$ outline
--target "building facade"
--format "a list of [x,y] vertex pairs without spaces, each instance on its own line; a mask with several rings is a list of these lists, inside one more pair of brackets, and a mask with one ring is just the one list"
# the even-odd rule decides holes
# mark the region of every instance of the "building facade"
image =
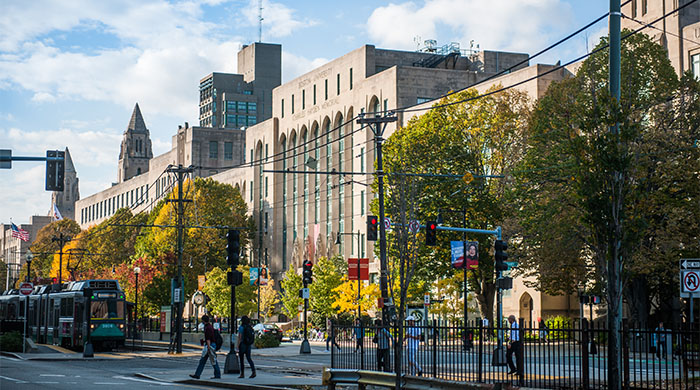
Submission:
[[7,266],[4,277],[5,281],[0,288],[8,289],[14,287],[19,278],[20,271],[26,262],[26,258],[27,252],[31,244],[36,238],[39,231],[54,220],[52,216],[31,216],[28,224],[20,224],[18,227],[25,230],[29,233],[29,241],[24,241],[12,235],[11,224],[0,224],[0,260]]

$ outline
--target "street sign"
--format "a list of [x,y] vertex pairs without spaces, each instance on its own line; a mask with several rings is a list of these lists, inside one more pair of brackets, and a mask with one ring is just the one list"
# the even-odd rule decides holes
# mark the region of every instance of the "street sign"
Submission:
[[700,269],[700,259],[692,258],[694,259],[681,259],[681,268],[684,269]]
[[419,231],[420,227],[420,223],[416,220],[411,220],[408,225],[410,233],[416,233]]
[[389,217],[385,217],[384,220],[385,231],[386,230],[391,230],[392,221],[391,220]]
[[19,292],[23,295],[30,295],[33,290],[33,284],[31,283],[25,282],[20,285]]
[[696,294],[700,293],[700,270],[696,271],[681,271],[681,293]]
[[302,288],[302,298],[305,299],[309,299],[310,297],[310,292],[309,288]]
[[[348,280],[357,280],[358,266],[358,258],[348,258]],[[360,265],[359,266],[360,276],[360,280],[369,280],[369,258],[359,258]]]
[[430,297],[430,295],[429,294],[425,294],[424,297],[424,304],[425,306],[429,306],[431,302]]
[[180,303],[181,301],[182,292],[181,294],[182,289],[178,288],[175,288],[174,291],[173,303]]

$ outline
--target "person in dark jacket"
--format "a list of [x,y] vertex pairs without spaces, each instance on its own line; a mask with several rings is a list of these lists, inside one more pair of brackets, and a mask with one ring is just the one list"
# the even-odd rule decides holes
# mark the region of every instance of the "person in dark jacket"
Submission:
[[210,360],[214,369],[214,375],[211,379],[221,379],[221,374],[215,351],[216,349],[216,340],[213,326],[209,322],[209,317],[206,315],[202,315],[202,321],[204,324],[204,338],[201,342],[203,346],[202,354],[198,366],[194,375],[190,374],[191,378],[199,379],[207,360]]
[[256,370],[251,357],[251,352],[253,343],[247,343],[245,339],[246,331],[249,335],[253,333],[253,341],[254,339],[254,335],[250,320],[248,316],[243,316],[241,319],[241,324],[238,330],[237,348],[239,352],[240,366],[240,373],[239,378],[244,378],[244,357],[246,357],[252,371],[250,378],[256,378]]

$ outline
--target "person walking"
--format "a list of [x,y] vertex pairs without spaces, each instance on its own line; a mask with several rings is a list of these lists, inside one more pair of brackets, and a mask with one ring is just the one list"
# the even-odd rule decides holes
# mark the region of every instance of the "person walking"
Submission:
[[253,329],[250,324],[251,322],[249,317],[244,315],[241,319],[241,324],[238,330],[237,348],[239,352],[240,368],[240,373],[239,378],[244,378],[244,357],[246,358],[252,371],[250,378],[256,378],[256,371],[251,355],[252,346],[254,343],[255,338]]
[[202,354],[197,368],[195,374],[190,374],[190,378],[199,379],[207,360],[210,360],[214,370],[214,375],[211,379],[221,379],[221,374],[216,355],[216,340],[213,326],[209,322],[209,318],[207,315],[203,315],[201,319],[204,324],[204,339],[199,340],[203,347]]
[[659,322],[659,324],[655,330],[653,339],[656,344],[656,354],[659,359],[667,359],[667,353],[666,334],[667,332],[664,326],[663,322]]
[[336,341],[334,332],[332,330],[333,323],[332,319],[328,316],[326,323],[326,331],[327,335],[326,340],[326,351],[329,351],[329,343],[331,346],[335,346],[338,350],[340,353],[340,347]]
[[538,318],[539,338],[540,342],[547,342],[548,340],[547,341],[548,328],[544,320],[540,317]]
[[415,326],[415,317],[411,315],[406,318],[407,324],[406,336],[407,342],[407,357],[411,375],[422,376],[422,368],[418,363],[416,358],[417,354],[417,350],[420,344],[422,332],[420,328]]
[[[509,340],[507,350],[507,360],[510,370],[508,374],[516,374],[522,378],[522,365],[523,361],[522,356],[522,343],[520,336],[519,327],[514,315],[509,315],[508,320],[510,329]],[[515,355],[517,366],[513,363],[513,353]]]
[[354,352],[352,353],[357,353],[358,349],[360,349],[360,352],[363,353],[363,348],[364,330],[361,323],[360,319],[358,319],[357,318],[355,327],[353,329],[353,338],[354,336],[356,342],[356,346]]
[[376,331],[375,341],[377,345],[377,361],[378,371],[391,372],[390,365],[390,345],[394,343],[393,337],[386,327],[382,326],[382,321],[378,318],[376,321],[375,319]]
[[484,317],[482,320],[482,326],[484,330],[484,339],[485,341],[489,341],[491,338],[491,332],[489,328],[489,322],[488,318]]

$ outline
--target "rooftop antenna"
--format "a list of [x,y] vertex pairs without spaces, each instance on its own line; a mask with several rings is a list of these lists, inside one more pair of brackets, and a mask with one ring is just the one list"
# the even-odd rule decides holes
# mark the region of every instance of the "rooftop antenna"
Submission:
[[263,20],[262,13],[263,8],[262,5],[262,0],[258,0],[258,11],[259,31],[259,38],[258,42],[262,43],[262,23],[264,19]]

